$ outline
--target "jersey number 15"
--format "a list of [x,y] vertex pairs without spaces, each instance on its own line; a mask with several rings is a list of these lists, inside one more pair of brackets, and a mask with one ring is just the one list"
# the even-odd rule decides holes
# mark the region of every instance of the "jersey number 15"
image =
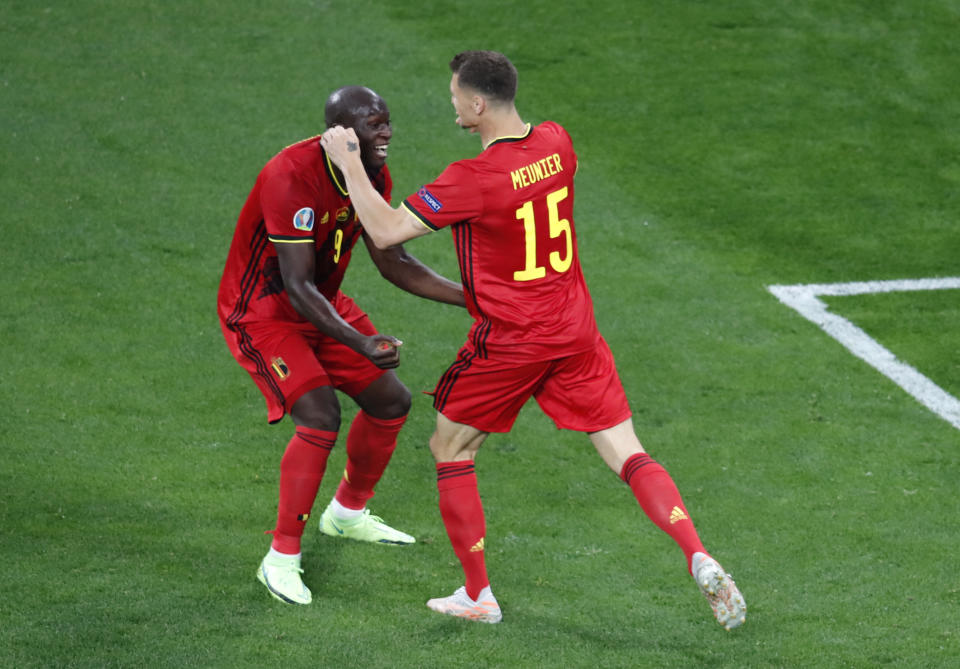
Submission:
[[[568,196],[567,186],[547,194],[546,198],[550,239],[563,235],[565,239],[565,253],[562,257],[558,251],[552,251],[549,255],[550,266],[558,273],[566,272],[571,265],[573,257],[571,228],[568,219],[558,217],[558,203]],[[525,268],[514,272],[513,277],[515,281],[529,281],[546,277],[546,267],[537,265],[537,225],[534,214],[533,201],[526,201],[515,213],[517,219],[523,221],[525,238]]]

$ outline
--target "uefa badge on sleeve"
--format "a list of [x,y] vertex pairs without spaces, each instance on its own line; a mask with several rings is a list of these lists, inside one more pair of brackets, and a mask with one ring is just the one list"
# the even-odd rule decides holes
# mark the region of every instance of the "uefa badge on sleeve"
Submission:
[[315,216],[312,208],[308,207],[300,208],[294,215],[293,220],[294,227],[298,230],[310,232],[313,229]]

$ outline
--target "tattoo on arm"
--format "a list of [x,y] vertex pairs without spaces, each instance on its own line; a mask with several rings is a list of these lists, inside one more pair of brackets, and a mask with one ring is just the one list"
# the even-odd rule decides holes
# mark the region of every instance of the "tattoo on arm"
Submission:
[[354,152],[358,150],[358,145],[357,143],[348,141],[347,144],[347,150],[350,152]]

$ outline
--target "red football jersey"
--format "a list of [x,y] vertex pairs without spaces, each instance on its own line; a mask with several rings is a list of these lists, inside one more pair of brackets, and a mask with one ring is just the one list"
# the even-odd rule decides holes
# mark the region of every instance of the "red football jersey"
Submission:
[[573,217],[574,179],[578,161],[567,131],[552,121],[529,128],[523,136],[498,138],[477,157],[452,163],[438,178],[404,200],[402,205],[428,227],[436,229],[451,225],[468,309],[475,320],[467,340],[479,356],[508,360],[551,359],[572,355],[593,348],[598,336],[591,299],[579,264]]
[[[316,251],[315,281],[319,291],[329,300],[333,300],[338,291],[351,256],[352,248],[362,231],[343,181],[338,177],[317,136],[291,145],[272,158],[261,171],[239,217],[219,288],[218,311],[221,319],[228,327],[245,322],[272,320],[306,322],[290,303],[282,282],[275,244],[312,243]],[[389,201],[393,182],[385,165],[372,179],[375,188]]]

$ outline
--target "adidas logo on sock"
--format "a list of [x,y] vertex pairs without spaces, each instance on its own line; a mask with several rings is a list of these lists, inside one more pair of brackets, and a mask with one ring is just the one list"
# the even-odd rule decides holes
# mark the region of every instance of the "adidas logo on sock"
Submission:
[[676,506],[672,510],[669,519],[671,525],[682,520],[688,519],[688,517],[680,507]]
[[478,542],[469,549],[470,552],[479,552],[484,550],[484,538],[481,538]]

